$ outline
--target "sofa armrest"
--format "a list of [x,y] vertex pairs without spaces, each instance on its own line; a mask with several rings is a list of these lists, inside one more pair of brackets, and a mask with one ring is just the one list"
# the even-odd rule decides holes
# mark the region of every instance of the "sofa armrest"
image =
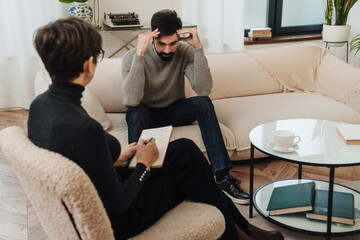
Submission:
[[221,212],[215,207],[207,204],[184,201],[176,207],[165,214],[162,218],[149,228],[140,234],[130,239],[137,240],[156,240],[187,239],[208,240],[217,239],[222,235],[225,230],[225,220]]

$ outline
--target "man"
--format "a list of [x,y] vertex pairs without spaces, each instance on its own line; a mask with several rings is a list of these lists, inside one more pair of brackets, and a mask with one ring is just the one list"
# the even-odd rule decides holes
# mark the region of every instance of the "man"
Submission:
[[[122,67],[123,82],[122,91],[124,103],[128,108],[126,118],[128,125],[128,142],[137,142],[143,129],[151,128],[169,125],[178,126],[188,125],[195,121],[198,121],[201,132],[213,170],[216,176],[216,184],[237,204],[247,204],[250,196],[241,189],[239,181],[230,175],[229,171],[232,167],[222,136],[217,118],[211,101],[208,97],[213,84],[210,71],[196,28],[190,28],[182,29],[182,22],[175,11],[167,10],[161,10],[153,15],[151,22],[152,32],[139,35],[137,47],[128,52],[123,58]],[[184,88],[184,75],[188,78],[194,91],[198,96],[186,99]]]

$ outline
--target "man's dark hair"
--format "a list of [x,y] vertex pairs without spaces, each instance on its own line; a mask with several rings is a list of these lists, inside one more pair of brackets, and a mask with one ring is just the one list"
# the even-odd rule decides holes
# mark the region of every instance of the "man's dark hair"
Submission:
[[162,36],[169,36],[174,34],[177,30],[182,28],[182,22],[180,18],[177,15],[176,11],[171,10],[167,9],[165,9],[155,13],[152,17],[151,22],[151,27],[153,32],[157,27],[159,29],[160,33],[159,37]]
[[58,20],[42,27],[37,30],[34,40],[34,45],[53,81],[60,82],[67,82],[72,80],[79,76],[83,71],[83,63],[92,56],[94,57],[94,63],[97,63],[97,59],[102,47],[102,39],[96,28],[77,17],[69,17],[67,18]]

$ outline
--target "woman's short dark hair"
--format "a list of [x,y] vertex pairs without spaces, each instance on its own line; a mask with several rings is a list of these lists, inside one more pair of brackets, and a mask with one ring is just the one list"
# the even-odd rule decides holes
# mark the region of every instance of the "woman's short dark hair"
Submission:
[[42,27],[37,30],[34,40],[34,45],[53,81],[60,82],[68,82],[79,76],[83,71],[83,63],[92,56],[94,57],[94,63],[97,63],[97,58],[102,48],[102,39],[96,28],[77,17],[69,17],[67,18],[58,20]]
[[151,22],[151,27],[153,32],[156,28],[158,28],[160,32],[160,36],[169,36],[174,34],[177,30],[182,28],[182,23],[181,19],[177,15],[176,11],[171,10],[167,9],[165,9],[155,13],[152,17]]

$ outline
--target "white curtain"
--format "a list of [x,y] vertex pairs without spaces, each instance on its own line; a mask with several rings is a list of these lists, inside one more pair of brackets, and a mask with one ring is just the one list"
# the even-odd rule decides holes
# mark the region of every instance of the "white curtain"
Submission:
[[183,0],[182,21],[192,23],[197,25],[200,37],[206,52],[221,52],[238,51],[242,49],[244,45],[244,35],[243,18],[244,0]]
[[34,97],[33,83],[36,72],[43,66],[33,46],[33,36],[36,29],[58,18],[66,16],[66,4],[59,3],[58,0],[0,0],[0,79],[0,110],[23,108],[27,109]]

